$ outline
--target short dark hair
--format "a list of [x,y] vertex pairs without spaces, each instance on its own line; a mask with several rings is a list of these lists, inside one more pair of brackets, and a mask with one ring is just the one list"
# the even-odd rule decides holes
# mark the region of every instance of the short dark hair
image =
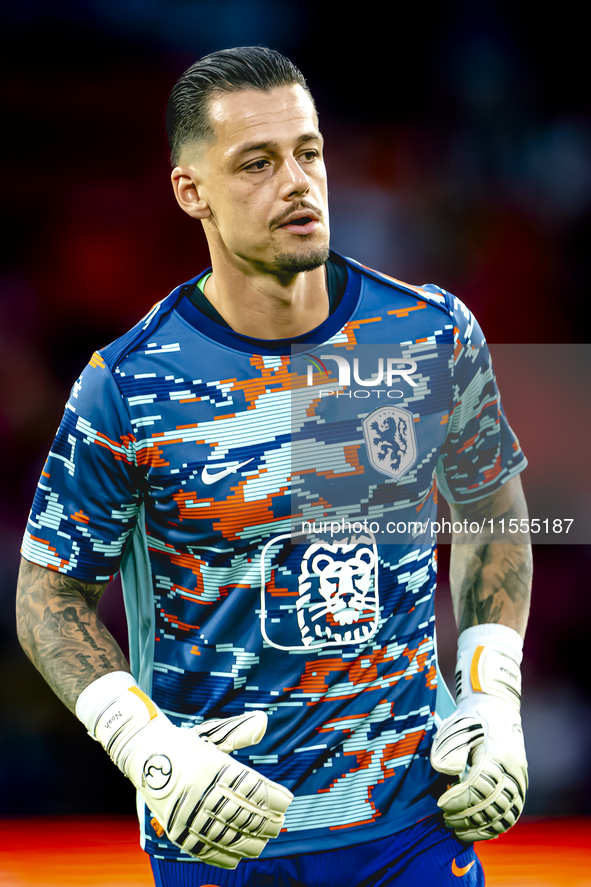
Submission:
[[221,50],[203,57],[190,67],[179,79],[170,94],[167,107],[166,124],[173,168],[177,165],[182,146],[189,141],[212,140],[214,134],[208,112],[209,100],[219,94],[242,89],[270,90],[276,87],[296,84],[302,86],[314,102],[301,71],[288,59],[276,51],[263,46],[250,46]]

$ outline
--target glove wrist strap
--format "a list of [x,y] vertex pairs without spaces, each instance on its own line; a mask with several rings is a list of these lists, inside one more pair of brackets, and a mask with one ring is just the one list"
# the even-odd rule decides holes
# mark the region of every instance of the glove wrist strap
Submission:
[[519,712],[521,696],[521,678],[520,665],[522,657],[522,640],[518,633],[506,626],[489,624],[478,626],[474,626],[461,633],[458,643],[458,654],[456,670],[456,693],[458,702],[474,694],[486,694],[499,698],[508,703]]
[[114,672],[103,676],[92,683],[80,694],[76,704],[76,715],[85,725],[90,735],[101,743],[116,765],[127,775],[126,763],[130,746],[128,741],[160,714],[154,703],[137,685],[132,675],[125,672]]

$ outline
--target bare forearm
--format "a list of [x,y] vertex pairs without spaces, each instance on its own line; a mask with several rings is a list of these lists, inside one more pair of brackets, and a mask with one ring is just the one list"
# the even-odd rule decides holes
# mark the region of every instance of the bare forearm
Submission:
[[86,583],[38,566],[22,559],[17,594],[17,627],[20,643],[28,656],[58,696],[73,713],[77,698],[91,682],[111,671],[130,671],[129,666],[119,646],[94,612],[105,585],[98,583]]
[[531,549],[529,545],[496,543],[481,545],[465,543],[455,549],[452,554],[450,573],[450,582],[456,618],[460,632],[471,626],[486,623],[499,623],[509,626],[524,636],[528,617],[531,587],[532,566]]
[[454,534],[450,568],[450,583],[457,624],[460,632],[471,626],[486,623],[497,623],[509,626],[524,637],[529,610],[533,569],[531,546],[527,535],[513,537],[507,542],[507,535],[502,533],[499,518],[504,518],[507,527],[509,519],[527,517],[527,508],[519,480],[515,478],[494,500],[485,500],[462,509],[452,506],[453,517],[480,519],[488,509],[493,529],[487,531],[485,536],[472,537],[467,534]]

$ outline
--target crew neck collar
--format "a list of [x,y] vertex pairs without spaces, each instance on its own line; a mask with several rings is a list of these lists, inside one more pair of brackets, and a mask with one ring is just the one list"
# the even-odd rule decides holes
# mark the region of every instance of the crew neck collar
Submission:
[[258,339],[242,335],[211,320],[195,307],[188,296],[202,278],[211,273],[211,268],[206,269],[186,285],[185,296],[176,307],[178,313],[201,334],[226,347],[249,354],[255,353],[263,355],[281,355],[290,354],[294,346],[302,345],[303,351],[308,346],[325,342],[338,332],[351,317],[357,305],[360,292],[361,278],[359,271],[347,263],[345,259],[335,254],[340,260],[346,264],[348,277],[345,291],[340,303],[334,312],[320,325],[304,334],[292,338],[274,339]]

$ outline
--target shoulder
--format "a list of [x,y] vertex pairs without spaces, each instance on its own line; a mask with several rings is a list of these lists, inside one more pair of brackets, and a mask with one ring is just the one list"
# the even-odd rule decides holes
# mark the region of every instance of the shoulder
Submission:
[[138,323],[122,336],[103,348],[98,353],[99,357],[111,371],[127,356],[139,348],[150,339],[159,328],[165,323],[181,300],[194,289],[195,285],[205,271],[190,280],[178,286],[166,297],[152,306],[150,310]]
[[419,286],[407,283],[384,273],[368,267],[348,257],[343,258],[348,266],[360,273],[370,286],[383,287],[397,293],[399,297],[406,297],[419,303],[437,308],[447,316],[453,325],[455,341],[463,342],[470,342],[477,345],[485,341],[480,327],[474,315],[464,302],[452,293],[441,287],[432,283],[423,284]]
[[132,328],[114,341],[95,352],[73,386],[66,407],[75,414],[90,414],[95,407],[106,409],[111,406],[118,410],[124,397],[122,386],[122,379],[126,374],[120,370],[124,364],[126,369],[131,366],[132,375],[136,366],[136,372],[142,372],[141,366],[137,369],[136,364],[141,363],[144,354],[156,353],[159,349],[150,350],[149,344],[160,329],[164,328],[174,309],[187,293],[192,291],[201,274],[191,280],[177,287],[166,297],[154,305],[146,315]]
[[452,310],[454,297],[445,290],[433,284],[427,284],[420,286],[407,283],[377,270],[364,265],[348,257],[343,257],[346,264],[360,274],[369,285],[381,286],[387,289],[392,290],[419,300],[424,300],[448,312]]

